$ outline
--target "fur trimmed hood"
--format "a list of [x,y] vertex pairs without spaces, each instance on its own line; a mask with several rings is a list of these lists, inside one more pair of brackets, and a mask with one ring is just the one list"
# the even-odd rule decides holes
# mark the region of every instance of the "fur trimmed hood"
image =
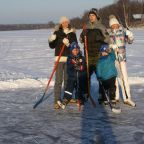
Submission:
[[[63,33],[67,34],[72,32],[76,33],[76,29],[74,28],[69,28],[63,31],[65,32]],[[54,31],[57,31],[61,29],[60,26],[61,25],[56,25],[54,29]]]

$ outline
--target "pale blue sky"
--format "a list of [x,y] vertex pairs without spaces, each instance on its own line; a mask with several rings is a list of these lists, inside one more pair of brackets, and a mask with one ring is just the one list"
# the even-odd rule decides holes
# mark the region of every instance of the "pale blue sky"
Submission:
[[70,18],[72,18],[77,16],[81,17],[85,10],[89,10],[91,8],[100,8],[107,5],[112,4],[114,0],[0,0],[0,24],[12,24],[31,23],[46,23],[50,21],[58,22],[59,18],[62,16],[66,16]]

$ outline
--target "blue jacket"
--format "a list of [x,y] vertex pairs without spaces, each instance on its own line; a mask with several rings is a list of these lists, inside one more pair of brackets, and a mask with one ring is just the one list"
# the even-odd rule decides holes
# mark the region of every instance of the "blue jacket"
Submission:
[[[72,79],[76,79],[77,71],[79,73],[79,77],[86,75],[86,62],[84,57],[79,53],[75,58],[73,55],[69,55],[67,61],[67,70],[68,78]],[[76,62],[76,64],[72,63],[72,60],[75,60]],[[82,70],[81,68],[82,66]]]
[[96,67],[96,70],[97,78],[99,78],[103,80],[107,80],[115,76],[117,76],[117,71],[115,65],[115,58],[116,60],[115,55],[113,50],[110,54],[109,52],[109,55],[105,56],[101,56]]

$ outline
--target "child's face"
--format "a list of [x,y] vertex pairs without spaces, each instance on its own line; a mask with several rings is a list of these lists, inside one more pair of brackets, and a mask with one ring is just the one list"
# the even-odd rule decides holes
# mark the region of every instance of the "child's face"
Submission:
[[77,56],[79,52],[79,50],[80,49],[76,48],[72,50],[72,55]]
[[114,24],[110,27],[113,29],[119,29],[120,26],[118,24]]
[[107,56],[109,54],[106,52],[101,52],[102,57],[103,56]]

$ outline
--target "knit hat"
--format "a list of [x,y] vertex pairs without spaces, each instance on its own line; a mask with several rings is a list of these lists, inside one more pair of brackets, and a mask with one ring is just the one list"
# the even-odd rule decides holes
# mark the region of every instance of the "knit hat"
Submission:
[[60,18],[59,23],[62,24],[64,22],[66,22],[70,23],[70,20],[65,16],[64,16]]
[[77,42],[72,42],[70,45],[70,51],[72,51],[74,49],[80,49],[80,48]]
[[100,17],[98,13],[98,10],[94,8],[93,8],[89,11],[88,16],[91,14],[93,14],[98,18],[96,19],[100,19]]
[[114,15],[110,15],[109,18],[109,25],[110,27],[115,24],[116,24],[120,25],[117,19]]
[[108,52],[109,50],[109,45],[107,44],[102,44],[100,48],[100,52]]

